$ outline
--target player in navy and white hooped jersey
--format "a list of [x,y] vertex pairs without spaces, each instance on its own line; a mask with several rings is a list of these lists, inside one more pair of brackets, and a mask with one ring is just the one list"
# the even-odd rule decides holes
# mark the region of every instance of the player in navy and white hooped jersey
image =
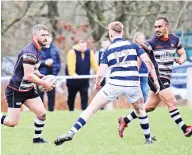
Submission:
[[[137,56],[139,56],[146,64],[155,82],[156,87],[158,92],[160,88],[155,71],[154,67],[152,63],[147,55],[141,47],[137,44],[129,41],[122,38],[124,32],[123,29],[124,25],[120,22],[116,21],[109,24],[108,27],[109,33],[109,37],[112,42],[108,49],[104,52],[102,60],[99,69],[96,80],[96,89],[99,91],[93,99],[87,109],[84,111],[82,113],[73,126],[65,135],[60,136],[54,141],[56,145],[61,145],[63,142],[71,140],[77,131],[83,126],[84,126],[94,113],[98,111],[103,106],[116,99],[121,95],[126,96],[128,102],[132,104],[139,118],[140,124],[144,134],[145,140],[146,138],[146,143],[152,143],[149,124],[148,117],[144,109],[143,98],[139,82],[139,78],[137,64]],[[100,90],[102,81],[104,77],[106,70],[111,67],[111,71],[109,83],[104,85],[104,87]]]
[[33,143],[46,143],[46,141],[41,138],[41,134],[45,124],[46,115],[46,111],[42,101],[39,96],[39,95],[34,88],[34,84],[41,85],[48,91],[52,90],[55,87],[53,82],[48,82],[44,81],[40,78],[44,76],[37,70],[40,57],[40,53],[41,47],[47,44],[48,33],[47,27],[43,25],[39,24],[33,27],[33,37],[32,42],[22,49],[20,53],[18,54],[18,58],[15,66],[13,76],[12,76],[5,92],[8,105],[8,116],[1,115],[1,124],[11,127],[13,127],[18,124],[21,110],[20,109],[22,104],[25,104],[36,116],[34,126],[35,124],[35,132],[34,136]]
[[[150,90],[147,101],[145,107],[146,111],[149,112],[155,110],[155,109],[162,100],[167,106],[171,117],[184,133],[184,136],[189,137],[192,135],[192,126],[186,125],[182,119],[180,115],[179,111],[176,106],[177,102],[173,92],[170,86],[170,80],[174,61],[179,64],[183,64],[186,59],[186,54],[184,49],[179,39],[176,35],[172,34],[169,33],[169,23],[167,19],[163,17],[159,17],[155,22],[154,27],[155,27],[156,35],[152,39],[148,40],[144,43],[138,42],[146,51],[149,55],[149,56],[155,67],[155,68],[160,86],[160,91],[157,96],[156,93],[155,95],[156,90],[153,79],[152,80],[151,75],[149,75],[148,82],[150,89]],[[119,132],[123,136],[123,132],[129,122],[130,123],[133,119],[137,118],[135,112],[131,112],[127,117],[120,117]],[[176,58],[175,57],[176,52],[179,56],[180,57]]]

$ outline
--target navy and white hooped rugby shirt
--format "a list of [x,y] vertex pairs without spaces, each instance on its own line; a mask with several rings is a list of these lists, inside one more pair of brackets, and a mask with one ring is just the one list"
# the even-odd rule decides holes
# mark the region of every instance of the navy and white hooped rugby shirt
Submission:
[[171,76],[174,60],[175,54],[179,49],[183,48],[183,47],[179,39],[176,35],[172,34],[169,34],[169,37],[166,39],[161,39],[156,36],[155,36],[151,39],[146,41],[146,44],[145,44],[150,52],[149,53],[150,58],[152,62],[155,67],[156,73],[160,78],[164,78],[169,79],[171,78]]
[[23,64],[26,64],[35,65],[37,69],[40,58],[40,49],[35,42],[35,41],[32,40],[32,42],[22,49],[18,55],[17,61],[14,68],[13,75],[11,78],[9,83],[8,86],[9,87],[15,90],[22,92],[26,92],[31,90],[34,86],[32,82],[25,79],[24,75],[24,71]]
[[101,61],[101,64],[107,64],[108,66],[111,70],[111,72],[109,80],[109,84],[120,86],[129,87],[134,87],[139,86],[140,82],[139,80],[139,76],[137,64],[137,56],[139,56],[145,53],[145,51],[137,44],[129,41],[122,38],[116,38],[105,52],[104,51],[103,57]]

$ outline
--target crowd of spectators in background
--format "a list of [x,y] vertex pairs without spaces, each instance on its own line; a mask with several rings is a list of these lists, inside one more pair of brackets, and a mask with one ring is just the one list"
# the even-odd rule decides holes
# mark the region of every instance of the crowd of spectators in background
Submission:
[[[71,76],[72,78],[66,80],[66,85],[68,90],[68,94],[67,101],[69,111],[75,111],[75,99],[78,92],[80,93],[81,103],[81,110],[85,110],[87,108],[88,104],[89,92],[88,94],[89,86],[89,82],[90,82],[88,78],[80,79],[79,80],[78,76],[85,75],[90,75],[90,69],[92,68],[96,74],[97,73],[99,64],[101,63],[102,56],[105,51],[110,45],[111,43],[108,38],[104,38],[101,42],[101,48],[94,53],[90,48],[89,50],[86,40],[81,40],[71,48],[67,54],[66,64],[65,69],[65,75]],[[61,67],[61,63],[60,52],[53,42],[51,36],[48,41],[47,46],[43,47],[41,51],[41,58],[39,70],[42,74],[47,75],[52,75],[57,76],[60,71]],[[51,91],[47,92],[48,102],[48,111],[54,111],[55,103],[56,90],[55,88]],[[140,77],[142,93],[144,98],[144,102],[146,102],[148,88],[147,83],[147,77]],[[133,42],[142,41],[144,42],[146,36],[141,32],[136,32],[133,38]],[[138,59],[138,63],[139,73],[148,73],[146,66]],[[113,110],[113,102],[100,109]],[[38,91],[43,102],[44,100],[44,92],[38,90]],[[107,82],[107,78],[105,78],[102,83],[103,87]],[[107,72],[110,73],[110,68]]]

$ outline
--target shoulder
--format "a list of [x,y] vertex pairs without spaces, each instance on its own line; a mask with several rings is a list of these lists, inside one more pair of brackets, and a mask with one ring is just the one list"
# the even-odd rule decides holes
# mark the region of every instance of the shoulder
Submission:
[[152,38],[145,40],[151,45],[155,44],[156,41],[158,41],[158,37],[157,36],[153,36]]
[[178,41],[179,39],[179,37],[174,34],[170,33],[172,34],[169,34],[169,38],[172,40],[174,40]]
[[90,50],[90,52],[93,56],[94,54],[93,50]]
[[124,39],[116,42],[113,42],[108,48],[108,50],[114,50],[112,49],[116,50],[116,48],[120,48],[124,46],[126,46],[130,44],[130,41]]
[[34,43],[31,43],[29,44],[25,47],[22,49],[22,54],[25,55],[32,55],[37,56],[38,51],[33,44]]
[[70,49],[68,52],[68,54],[74,54],[75,52],[75,50],[74,49]]
[[75,57],[76,54],[74,49],[70,49],[67,54],[68,57]]

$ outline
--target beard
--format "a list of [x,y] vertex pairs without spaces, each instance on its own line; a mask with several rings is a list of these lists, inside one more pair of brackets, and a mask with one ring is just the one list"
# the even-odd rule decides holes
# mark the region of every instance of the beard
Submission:
[[161,32],[159,31],[156,32],[157,37],[162,38],[163,37],[167,34],[167,30],[165,29],[164,28]]
[[45,46],[47,45],[47,40],[41,41],[39,40],[37,41],[39,45],[44,47]]

